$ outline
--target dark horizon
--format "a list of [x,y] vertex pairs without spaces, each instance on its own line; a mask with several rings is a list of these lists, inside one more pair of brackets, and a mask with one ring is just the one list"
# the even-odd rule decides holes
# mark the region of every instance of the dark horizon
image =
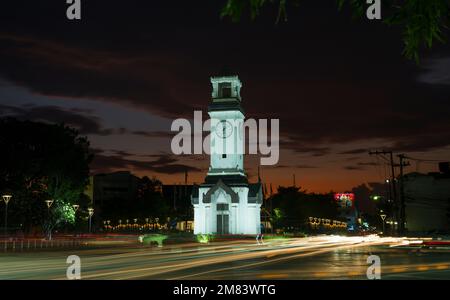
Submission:
[[[377,21],[351,20],[349,11],[339,12],[335,4],[307,1],[299,8],[290,9],[288,22],[276,24],[274,16],[269,12],[251,23],[246,16],[238,25],[220,17],[220,10],[226,1],[205,1],[198,7],[184,1],[163,1],[127,1],[126,5],[109,1],[83,2],[82,21],[74,22],[65,19],[65,3],[14,1],[3,5],[0,22],[0,116],[15,116],[23,119],[65,123],[79,129],[81,134],[88,136],[97,155],[92,167],[92,173],[128,170],[140,176],[155,176],[167,184],[184,182],[184,172],[188,169],[190,182],[202,182],[209,163],[208,155],[176,156],[170,152],[170,123],[175,118],[192,118],[194,109],[206,110],[211,99],[209,78],[226,65],[241,77],[243,102],[247,118],[280,118],[281,149],[279,165],[261,168],[264,181],[275,185],[291,185],[295,173],[297,185],[312,192],[346,191],[365,182],[383,182],[389,174],[383,161],[367,154],[369,150],[388,149],[427,161],[412,164],[405,171],[429,172],[438,170],[437,162],[450,160],[450,49],[448,44],[422,51],[420,66],[403,58],[400,34]],[[253,182],[257,179],[257,157],[247,157],[245,166]]]

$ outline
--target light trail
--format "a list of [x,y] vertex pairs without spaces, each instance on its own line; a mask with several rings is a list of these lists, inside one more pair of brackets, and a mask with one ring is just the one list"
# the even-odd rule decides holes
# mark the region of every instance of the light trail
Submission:
[[[287,260],[297,262],[303,258],[332,254],[341,251],[368,247],[387,246],[378,249],[387,253],[397,253],[401,247],[420,244],[419,239],[394,238],[373,236],[357,237],[329,236],[318,236],[307,238],[293,238],[280,240],[266,241],[263,245],[247,240],[218,242],[202,245],[195,243],[189,243],[158,248],[127,247],[116,249],[79,250],[38,253],[16,253],[12,256],[0,256],[0,279],[66,279],[65,274],[66,266],[65,258],[69,255],[74,254],[79,255],[82,261],[82,279],[140,279],[145,278],[188,279],[228,277],[230,272],[245,271],[249,278],[272,279],[296,278],[300,276],[312,278],[325,278],[346,276],[351,277],[364,275],[364,265],[359,265],[354,261],[337,261],[339,266],[331,267],[330,272],[322,272],[312,271],[311,267],[306,270],[290,269],[292,264],[286,264]],[[393,265],[383,268],[383,272],[391,273],[441,271],[448,271],[449,261],[441,261],[433,265],[423,263],[413,264]],[[269,268],[282,267],[278,272],[266,274],[258,274],[255,270],[259,268]],[[231,263],[239,265],[226,266]]]

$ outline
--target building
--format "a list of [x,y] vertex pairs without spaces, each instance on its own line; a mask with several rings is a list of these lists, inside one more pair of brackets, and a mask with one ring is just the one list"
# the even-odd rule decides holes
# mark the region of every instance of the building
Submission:
[[211,78],[212,88],[212,102],[207,109],[211,120],[210,150],[210,167],[204,182],[193,190],[191,200],[194,207],[194,234],[258,234],[261,230],[260,211],[263,198],[262,184],[260,182],[252,184],[248,182],[244,169],[243,155],[244,149],[244,116],[241,102],[240,89],[242,85],[238,77],[225,75]]
[[357,230],[360,224],[359,212],[358,211],[355,199],[355,193],[335,193],[334,198],[338,206],[339,214],[340,218],[345,219],[347,224],[347,229],[351,231]]
[[94,176],[90,175],[92,176],[89,176],[89,181],[85,188],[84,193],[89,199],[90,201],[89,205],[93,206],[94,204]]
[[[195,185],[185,184],[175,184],[171,185],[162,185],[162,193],[163,197],[167,202],[170,209],[170,214],[177,222],[180,221],[181,223],[186,222],[192,222],[193,218],[193,208],[191,204],[191,196]],[[181,228],[189,227],[187,226],[180,226],[176,225],[179,230],[185,230]]]
[[[95,206],[95,216],[122,219],[126,219],[131,214],[133,218],[142,215],[153,215],[154,211],[147,211],[152,207],[149,202],[158,200],[145,198],[144,192],[146,188],[154,189],[154,192],[161,194],[163,201],[166,202],[169,209],[168,213],[173,221],[184,223],[176,226],[183,229],[191,227],[193,217],[193,211],[191,203],[191,197],[193,185],[184,184],[164,185],[160,183],[156,180],[140,178],[127,171],[118,171],[118,172],[98,174],[90,177],[89,183],[84,192],[87,197],[91,200],[90,206]],[[146,186],[146,182],[150,187]]]
[[93,201],[95,205],[101,207],[115,201],[123,201],[127,203],[132,203],[136,199],[140,179],[127,171],[120,171],[112,173],[95,175],[93,179]]
[[447,168],[442,167],[440,172],[426,174],[416,173],[411,173],[404,176],[405,211],[406,217],[406,227],[409,232],[414,232],[449,231],[450,227],[449,218],[450,220],[450,173]]

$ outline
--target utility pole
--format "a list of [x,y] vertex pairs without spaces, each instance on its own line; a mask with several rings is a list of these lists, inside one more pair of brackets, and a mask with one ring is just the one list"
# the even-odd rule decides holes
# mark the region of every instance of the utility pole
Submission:
[[403,167],[405,166],[409,166],[410,164],[409,162],[405,162],[405,160],[406,156],[404,154],[400,154],[396,156],[400,157],[399,158],[400,176],[400,198],[401,202],[400,207],[400,214],[399,227],[399,231],[402,235],[404,233],[405,229],[406,216],[405,209],[405,203],[404,182],[404,176]]
[[369,155],[381,155],[384,159],[384,155],[389,155],[389,164],[391,168],[391,177],[390,181],[393,185],[389,184],[389,188],[390,190],[392,185],[392,194],[394,206],[394,211],[392,217],[399,223],[400,216],[399,215],[399,207],[397,197],[397,189],[396,185],[395,166],[393,158],[393,153],[392,151],[388,151],[382,150],[384,151],[371,151],[370,150]]
[[[270,220],[272,221],[273,211],[272,201],[273,199],[273,194],[272,183],[270,183],[270,193],[269,202],[270,200],[269,205],[270,205],[269,209],[270,213],[269,216],[270,214]],[[271,223],[270,221],[271,227],[271,234],[273,234],[273,226],[272,222]]]
[[177,191],[178,186],[177,183],[175,183],[173,193],[173,207],[174,213],[177,209],[176,208],[176,202],[178,194],[178,189]]

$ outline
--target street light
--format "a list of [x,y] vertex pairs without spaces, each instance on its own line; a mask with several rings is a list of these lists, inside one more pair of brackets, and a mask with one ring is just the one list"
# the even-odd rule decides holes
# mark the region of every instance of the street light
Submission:
[[48,237],[50,241],[52,237],[51,234],[51,223],[50,212],[50,208],[52,205],[54,201],[53,199],[47,199],[49,200],[45,200],[45,202],[47,206],[48,222]]
[[88,208],[89,220],[89,233],[91,233],[91,224],[92,216],[94,213],[94,208]]
[[5,238],[7,235],[7,218],[8,204],[12,197],[12,195],[3,195],[2,197],[5,203],[5,226],[4,230]]
[[[79,209],[80,205],[76,204],[73,204],[72,207],[74,211],[74,221],[76,225],[76,214]],[[75,227],[75,231],[76,233],[76,229]]]
[[382,220],[383,235],[385,231],[385,220],[387,215],[383,213],[383,212],[382,210],[380,216]]
[[48,200],[45,200],[46,206],[47,204],[47,206],[49,210],[52,205],[54,201],[55,200],[50,200],[52,199]]

